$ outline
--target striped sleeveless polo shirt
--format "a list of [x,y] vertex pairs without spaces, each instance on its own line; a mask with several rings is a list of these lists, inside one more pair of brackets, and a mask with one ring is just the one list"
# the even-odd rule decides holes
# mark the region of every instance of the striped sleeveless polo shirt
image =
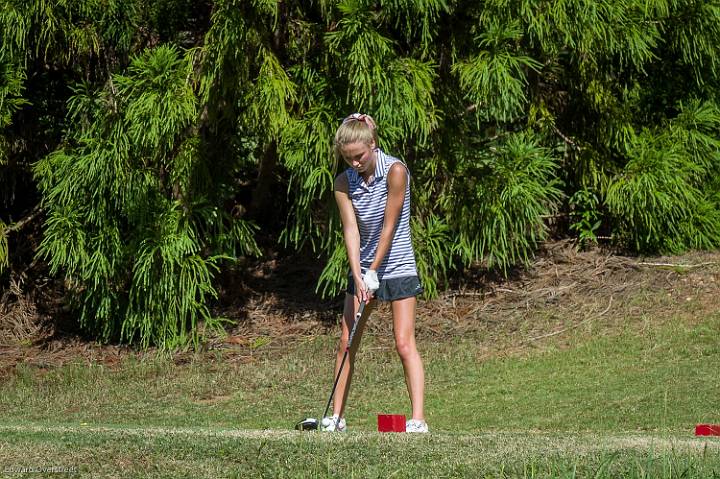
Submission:
[[[360,236],[360,262],[363,273],[369,268],[375,258],[380,238],[388,195],[387,174],[394,163],[400,162],[407,170],[407,166],[398,159],[384,153],[381,149],[376,149],[376,162],[374,179],[367,185],[359,173],[350,167],[346,171],[350,196],[357,220]],[[377,272],[380,280],[418,275],[411,239],[410,224],[410,176],[408,170],[408,177],[402,209],[392,240],[391,245]]]

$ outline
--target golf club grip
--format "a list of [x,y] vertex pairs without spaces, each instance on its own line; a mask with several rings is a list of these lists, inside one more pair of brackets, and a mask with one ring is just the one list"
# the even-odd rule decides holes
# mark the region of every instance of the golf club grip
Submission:
[[358,325],[364,311],[365,306],[366,302],[361,302],[358,311],[355,316],[355,320],[352,328],[349,335],[348,339],[347,348],[345,349],[349,350]]
[[361,302],[358,311],[355,316],[355,320],[352,328],[349,334],[347,345],[344,353],[343,358],[332,388],[326,407],[321,419],[327,416],[336,389],[348,355],[356,329],[359,323],[365,308],[365,302]]

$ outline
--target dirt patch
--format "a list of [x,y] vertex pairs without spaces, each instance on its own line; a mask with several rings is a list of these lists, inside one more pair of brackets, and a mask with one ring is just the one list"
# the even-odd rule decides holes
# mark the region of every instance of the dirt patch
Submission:
[[[530,268],[509,281],[487,282],[477,289],[451,291],[425,307],[435,314],[422,316],[428,327],[440,334],[475,334],[482,338],[488,354],[515,354],[536,349],[552,338],[555,346],[564,346],[562,338],[581,330],[587,330],[589,334],[614,334],[624,329],[646,327],[648,320],[656,324],[679,318],[692,323],[720,311],[720,252],[695,252],[680,256],[644,258],[620,256],[601,251],[578,252],[567,242],[548,244]],[[438,323],[437,318],[446,318]]]
[[24,292],[19,282],[11,280],[8,288],[0,298],[0,338],[0,347],[14,345],[30,345],[43,342],[54,335],[54,328],[51,321],[38,312],[35,299],[32,294]]
[[[451,337],[473,337],[478,345],[480,358],[503,354],[523,354],[552,343],[554,347],[570,346],[565,339],[581,330],[593,334],[612,334],[620,326],[642,328],[650,321],[657,323],[677,319],[692,322],[720,312],[720,252],[695,252],[673,257],[628,257],[601,250],[578,252],[572,242],[546,243],[529,269],[514,271],[509,279],[499,278],[479,267],[468,270],[464,276],[438,298],[418,302],[417,331],[421,340]],[[226,336],[209,340],[200,354],[225,361],[253,361],[268,355],[281,354],[289,344],[320,334],[336,333],[342,311],[342,297],[324,300],[310,292],[323,265],[290,257],[284,260],[273,259],[248,265],[224,275],[220,285],[221,299],[214,309],[214,314],[229,319],[233,325]],[[18,289],[5,295],[0,307],[0,375],[10,373],[18,363],[47,368],[73,361],[98,362],[112,366],[128,355],[142,356],[158,354],[153,350],[142,352],[126,346],[96,344],[75,334],[57,333],[33,297]],[[367,331],[383,341],[392,342],[390,306],[381,303],[368,324]],[[173,355],[177,363],[191,361],[198,353],[183,352]]]

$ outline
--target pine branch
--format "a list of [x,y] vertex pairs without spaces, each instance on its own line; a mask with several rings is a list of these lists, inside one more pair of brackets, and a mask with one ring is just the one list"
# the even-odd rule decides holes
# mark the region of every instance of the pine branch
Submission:
[[34,220],[41,212],[40,206],[38,205],[26,216],[20,220],[10,225],[3,230],[6,233],[16,232],[20,230],[26,225]]
[[717,262],[705,262],[697,264],[687,264],[665,263],[641,262],[635,263],[642,266],[664,267],[683,268],[696,268],[706,266],[720,264]]
[[576,144],[573,140],[564,134],[554,125],[553,126],[553,131],[559,136],[569,145],[574,149],[579,152],[582,150],[580,146]]

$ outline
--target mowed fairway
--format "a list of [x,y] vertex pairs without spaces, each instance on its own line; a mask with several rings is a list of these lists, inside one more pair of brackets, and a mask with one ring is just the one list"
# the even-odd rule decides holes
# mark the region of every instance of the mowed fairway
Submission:
[[[694,438],[695,423],[720,421],[720,341],[720,315],[697,319],[683,314],[656,323],[649,316],[627,321],[623,327],[590,324],[509,354],[480,352],[481,337],[420,338],[427,371],[427,414],[433,433],[426,436],[375,433],[377,413],[406,413],[408,409],[401,368],[389,341],[367,333],[357,365],[356,378],[347,417],[351,432],[342,436],[292,431],[296,420],[321,414],[330,385],[333,337],[321,335],[278,349],[258,350],[253,360],[236,361],[217,350],[180,364],[166,358],[126,359],[115,367],[77,363],[44,371],[22,365],[1,385],[0,460],[5,476],[22,477],[23,468],[69,468],[70,473],[90,477],[647,477],[720,477],[720,438]],[[37,472],[26,472],[27,477],[38,477]]]
[[5,445],[2,454],[6,474],[22,467],[65,467],[83,475],[101,477],[476,477],[713,477],[720,469],[720,446],[717,442],[633,434],[564,434],[491,432],[475,434],[434,433],[427,436],[357,432],[341,436],[273,430],[265,431],[177,428],[75,427],[0,427]]

